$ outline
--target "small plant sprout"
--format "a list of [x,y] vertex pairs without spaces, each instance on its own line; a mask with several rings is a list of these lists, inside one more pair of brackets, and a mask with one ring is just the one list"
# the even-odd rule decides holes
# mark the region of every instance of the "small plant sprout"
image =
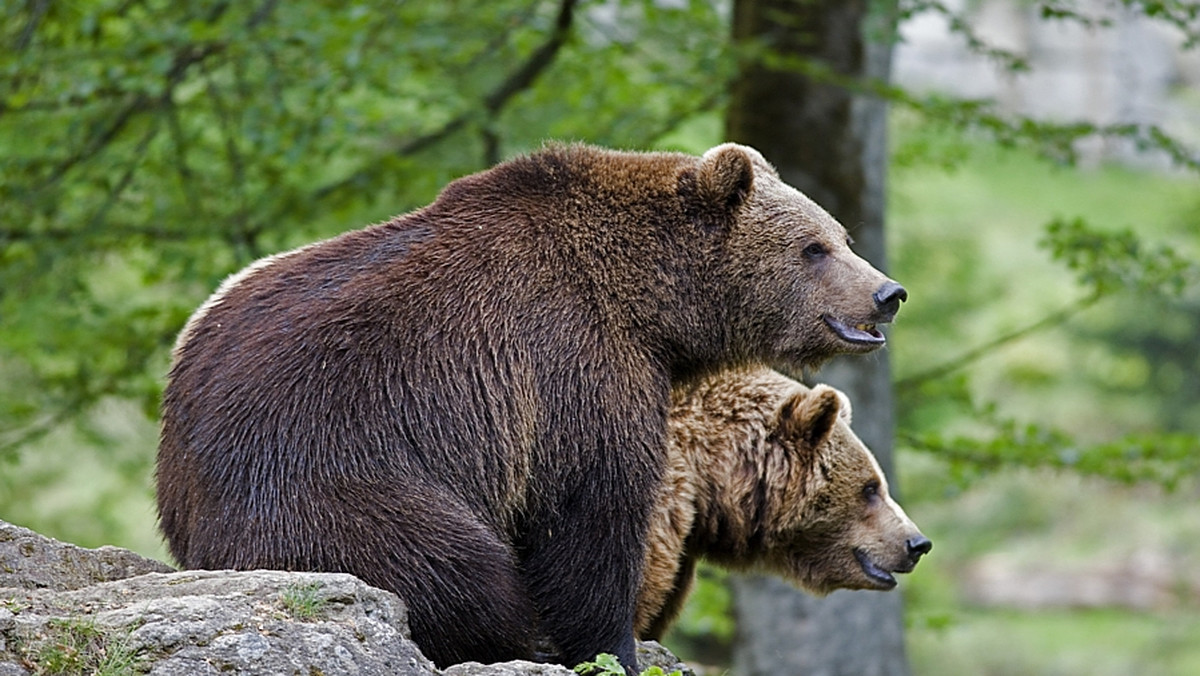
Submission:
[[322,585],[316,581],[307,583],[294,583],[285,588],[281,594],[281,601],[284,608],[291,616],[301,620],[316,620],[325,602],[318,594]]

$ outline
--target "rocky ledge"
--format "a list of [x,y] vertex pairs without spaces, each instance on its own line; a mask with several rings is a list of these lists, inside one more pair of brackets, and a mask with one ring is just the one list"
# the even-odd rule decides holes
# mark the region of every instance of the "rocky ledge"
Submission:
[[[0,521],[0,676],[27,676],[46,673],[85,674],[150,674],[156,676],[187,676],[205,674],[278,674],[308,676],[347,674],[410,676],[571,676],[565,667],[520,661],[489,665],[470,663],[439,670],[411,642],[404,603],[395,594],[369,586],[348,574],[265,571],[174,571],[170,566],[112,546],[85,550]],[[668,673],[677,669],[687,676],[692,673],[662,646],[647,641],[638,650],[643,669],[657,665]]]

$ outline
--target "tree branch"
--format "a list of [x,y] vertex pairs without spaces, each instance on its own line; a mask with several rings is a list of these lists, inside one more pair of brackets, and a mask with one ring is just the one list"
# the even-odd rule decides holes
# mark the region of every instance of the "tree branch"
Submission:
[[202,46],[190,45],[176,53],[174,61],[166,76],[167,82],[163,95],[156,100],[141,93],[136,94],[117,114],[109,125],[84,148],[69,157],[53,169],[43,183],[35,188],[34,192],[40,192],[53,186],[78,164],[99,153],[116,139],[120,133],[137,114],[155,109],[165,100],[169,100],[170,94],[183,78],[187,71],[193,64],[198,63],[223,50],[225,45],[214,43]]
[[[80,240],[80,231],[75,228],[52,228],[35,231],[0,226],[0,242],[37,241],[70,242]],[[104,235],[116,238],[145,237],[165,241],[184,241],[197,238],[197,233],[165,230],[159,227],[129,226],[121,225],[115,226],[109,225],[104,230]]]
[[[225,50],[226,43],[214,42],[205,44],[187,44],[176,51],[170,68],[165,75],[166,83],[162,96],[155,100],[140,92],[133,95],[126,105],[118,112],[111,123],[83,149],[69,157],[54,168],[46,179],[34,192],[39,192],[53,186],[75,166],[100,152],[113,142],[130,121],[139,113],[155,109],[164,101],[169,101],[174,88],[183,80],[189,68]],[[246,23],[247,29],[252,29],[270,17],[278,0],[265,0]],[[229,2],[217,4],[205,19],[209,24],[217,21],[229,7]],[[44,2],[35,7],[35,16],[25,30],[30,33],[48,2]]]
[[559,51],[568,39],[573,19],[573,12],[577,0],[561,0],[554,30],[547,41],[534,52],[521,68],[516,71],[484,100],[485,108],[491,113],[497,112],[515,95],[531,86],[536,79],[553,61]]
[[1076,142],[1092,136],[1130,140],[1140,151],[1155,151],[1164,153],[1177,166],[1200,173],[1200,154],[1156,125],[1129,123],[1099,125],[1088,122],[1053,122],[1020,115],[1007,116],[998,111],[994,101],[987,99],[956,99],[937,94],[919,95],[877,79],[848,76],[836,72],[827,64],[816,59],[792,56],[768,50],[759,57],[765,67],[802,74],[818,82],[844,88],[863,95],[877,97],[909,108],[931,119],[962,129],[976,130],[985,133],[1002,146],[1028,146],[1045,158],[1071,165],[1077,161]]
[[194,215],[200,214],[200,202],[196,195],[194,187],[194,173],[188,160],[188,146],[177,106],[173,105],[168,107],[167,116],[168,127],[173,143],[176,158],[175,165],[176,173],[180,180],[180,188],[184,196],[189,212]]
[[14,51],[21,52],[28,48],[36,31],[38,25],[48,9],[50,4],[50,0],[36,0],[31,4],[33,5],[31,15],[14,44]]
[[246,188],[247,184],[246,163],[242,153],[238,146],[238,135],[235,131],[234,116],[225,103],[224,98],[212,78],[212,74],[206,70],[204,74],[206,87],[210,101],[217,116],[230,173],[230,177],[237,197],[237,207],[233,215],[233,228],[229,229],[231,237],[228,241],[236,248],[241,248],[250,259],[261,258],[263,254],[257,242],[259,228],[250,224],[250,206]]
[[931,12],[940,15],[947,21],[950,33],[960,35],[970,52],[984,56],[997,62],[1001,67],[1010,72],[1028,72],[1030,68],[1027,59],[1009,50],[993,46],[979,36],[964,15],[938,0],[918,0],[905,4],[901,9],[901,19],[906,19],[923,12]]
[[[561,0],[554,28],[547,40],[517,69],[481,100],[484,110],[493,117],[517,94],[533,85],[536,80],[553,62],[556,56],[568,39],[573,22],[574,10],[578,0]],[[451,119],[437,129],[394,146],[384,154],[401,157],[413,154],[438,143],[466,126],[478,114],[473,110],[468,110]],[[344,178],[319,188],[314,193],[314,198],[319,201],[335,193],[365,181],[373,171],[373,168],[362,168]]]
[[98,208],[89,221],[86,230],[92,231],[102,224],[111,208],[120,198],[132,181],[133,176],[136,169],[147,153],[150,143],[157,134],[159,129],[157,124],[152,124],[134,150],[133,156],[127,164],[126,168],[118,182],[109,192],[103,204]]
[[1121,0],[1121,4],[1137,11],[1152,19],[1159,20],[1181,31],[1185,35],[1184,49],[1191,49],[1200,44],[1200,3],[1176,0],[1161,1],[1141,0]]
[[909,376],[899,379],[895,383],[895,387],[899,393],[910,392],[926,382],[941,378],[974,362],[1003,346],[1022,339],[1034,333],[1066,322],[1071,318],[1096,304],[1106,295],[1101,292],[1095,292],[1080,301],[1060,309],[1028,325],[981,344],[941,364]]

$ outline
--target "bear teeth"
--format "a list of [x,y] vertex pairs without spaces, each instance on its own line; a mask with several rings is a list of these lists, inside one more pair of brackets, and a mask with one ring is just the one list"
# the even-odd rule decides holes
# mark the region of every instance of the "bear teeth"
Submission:
[[856,329],[865,332],[871,332],[875,330],[875,324],[871,323],[861,323],[856,325]]

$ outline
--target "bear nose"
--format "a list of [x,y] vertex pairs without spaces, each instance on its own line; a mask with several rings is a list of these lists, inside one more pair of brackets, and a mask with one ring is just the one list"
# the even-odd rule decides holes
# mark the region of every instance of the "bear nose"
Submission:
[[906,301],[908,297],[906,289],[896,282],[890,280],[885,283],[873,294],[873,298],[877,307],[880,312],[889,316],[893,316],[898,312],[900,303]]
[[932,548],[932,542],[926,537],[922,535],[918,535],[906,541],[907,548],[910,561],[916,564],[923,555],[928,553]]

